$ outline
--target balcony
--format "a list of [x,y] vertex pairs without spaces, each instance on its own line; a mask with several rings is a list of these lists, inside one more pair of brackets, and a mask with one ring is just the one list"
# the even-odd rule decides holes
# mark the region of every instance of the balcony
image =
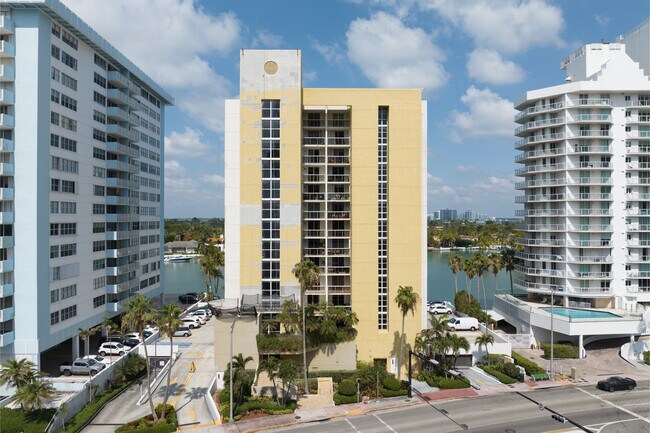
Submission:
[[6,272],[10,272],[14,270],[14,261],[12,260],[2,260],[4,261],[0,261],[0,273]]
[[303,218],[306,220],[324,220],[325,218],[325,212],[323,211],[304,211],[303,214]]
[[0,58],[11,58],[15,57],[15,46],[7,41],[0,41]]
[[601,239],[600,240],[596,239],[597,240],[578,240],[570,242],[569,247],[592,248],[611,248],[611,240]]
[[337,146],[345,147],[349,147],[350,145],[350,137],[329,137],[328,140],[328,145],[334,147],[339,147]]
[[0,236],[0,248],[13,248],[15,245],[15,240],[14,236]]
[[566,137],[564,132],[558,132],[560,133],[544,134],[540,134],[527,137],[522,139],[515,142],[515,147],[518,148],[524,145],[533,143],[548,142],[562,140]]
[[325,164],[326,160],[326,159],[325,155],[304,155],[303,158],[303,164],[306,165],[321,165]]
[[3,333],[5,334],[0,334],[0,347],[4,347],[13,343],[15,338],[15,334],[13,330],[8,332]]
[[627,277],[630,278],[650,278],[650,271],[636,270],[630,270],[632,271],[627,271]]
[[108,71],[107,76],[107,81],[111,84],[118,88],[129,88],[129,81],[128,77],[124,75],[121,72],[114,70]]
[[627,169],[630,170],[649,169],[650,167],[650,162],[645,162],[633,161],[635,162],[631,162],[627,163]]
[[572,170],[597,169],[611,169],[611,161],[581,161],[576,164],[570,163],[567,168]]
[[567,261],[571,263],[612,263],[612,257],[608,255],[609,256],[605,256],[600,255],[596,256],[569,256]]
[[552,118],[539,120],[535,121],[527,122],[523,125],[515,129],[515,135],[518,135],[523,132],[526,131],[551,125],[555,125],[562,124],[566,121],[564,117],[555,117],[557,118]]
[[0,212],[0,224],[13,224],[14,222],[14,213],[12,212]]
[[14,94],[10,91],[5,89],[0,89],[0,105],[13,105],[15,102]]
[[650,146],[645,145],[643,146],[632,146],[626,147],[626,152],[629,154],[646,154],[650,153]]
[[586,122],[611,123],[612,119],[610,114],[578,114],[570,117],[569,122],[578,122],[582,123]]
[[9,176],[15,175],[14,174],[14,164],[6,163],[0,163],[0,175]]
[[579,272],[567,271],[567,278],[578,279],[611,279],[612,277],[611,272]]
[[0,138],[0,151],[5,152],[13,152],[15,147],[14,145],[14,141],[12,140]]
[[591,185],[595,184],[602,185],[608,185],[612,184],[612,177],[581,177],[576,180],[570,177],[568,183],[568,184]]
[[140,199],[135,197],[117,196],[106,196],[106,205],[126,205],[135,206],[139,205]]
[[641,115],[639,116],[628,116],[625,118],[628,124],[629,123],[642,123],[642,124],[646,123],[650,123],[650,116],[646,115]]
[[343,201],[345,202],[350,200],[350,194],[348,193],[328,193],[328,200],[331,201]]
[[327,179],[328,183],[349,183],[350,181],[350,175],[348,174],[328,174]]
[[325,175],[323,174],[303,174],[303,182],[306,183],[314,184],[321,183],[325,183]]
[[106,222],[132,222],[139,221],[139,216],[140,215],[120,213],[122,214],[106,214]]
[[325,137],[303,137],[303,145],[306,146],[324,146],[325,144]]
[[3,322],[14,319],[14,307],[12,306],[7,308],[0,310],[0,322]]
[[566,224],[527,224],[524,229],[526,231],[566,231]]
[[107,231],[106,234],[106,240],[123,240],[128,239],[131,237],[132,233],[131,231],[125,230],[123,231]]
[[12,284],[2,284],[4,285],[0,285],[0,298],[10,296],[14,294],[14,285]]
[[519,162],[526,159],[544,157],[548,156],[566,154],[566,148],[562,147],[560,148],[548,149],[533,151],[529,151],[515,156],[515,162]]
[[613,229],[611,225],[587,224],[582,224],[578,225],[569,227],[569,231],[576,232],[611,232]]
[[558,277],[562,278],[566,275],[564,270],[550,269],[546,269],[530,267],[520,266],[522,265],[516,265],[515,268],[516,271],[524,273],[528,275],[533,275],[553,277]]
[[303,201],[323,201],[325,197],[326,196],[322,193],[303,193]]
[[518,238],[516,242],[521,245],[528,246],[565,246],[565,240],[561,239],[536,239],[522,238]]
[[131,81],[129,81],[128,85],[129,91],[131,95],[140,95],[141,93],[141,88],[135,83]]
[[626,178],[626,184],[629,185],[650,185],[650,177],[633,177],[629,178]]
[[329,219],[340,220],[348,220],[350,219],[350,215],[349,211],[341,211],[339,212],[328,212],[328,217]]
[[627,227],[627,231],[650,231],[650,224],[628,224]]
[[629,262],[636,263],[644,263],[650,261],[650,255],[640,255],[637,254],[633,255],[627,255],[625,259]]
[[107,312],[119,312],[123,311],[125,307],[129,300],[130,299],[126,299],[118,302],[107,302],[106,304],[106,308]]
[[649,216],[650,214],[650,210],[646,209],[626,209],[626,211],[627,215],[636,216]]
[[570,132],[567,138],[571,139],[574,138],[583,138],[581,139],[590,138],[609,138],[612,136],[612,132],[608,130],[597,130],[580,130],[575,133]]
[[515,257],[523,260],[534,261],[564,261],[565,257],[564,255],[548,254],[539,254],[527,253],[519,251],[515,252]]
[[129,122],[130,118],[129,112],[119,107],[107,107],[106,113],[108,118],[115,120],[119,122]]
[[139,189],[140,183],[137,181],[112,177],[110,178],[106,178],[106,186],[109,187],[125,188],[132,189]]
[[577,145],[577,144],[573,146],[573,151],[576,153],[599,153],[610,154],[613,152],[611,146],[607,145]]
[[526,210],[516,210],[515,213],[516,216],[528,217],[551,216],[565,216],[568,212],[564,209],[528,209]]
[[135,174],[139,173],[139,167],[131,164],[127,162],[116,160],[106,160],[106,168],[109,170],[117,170],[124,171]]
[[517,175],[528,173],[548,171],[552,171],[563,170],[567,167],[565,163],[557,163],[559,164],[535,165],[531,165],[517,169],[515,173]]
[[118,89],[107,89],[107,98],[112,102],[118,105],[129,105],[129,96],[123,92]]
[[565,105],[561,102],[556,103],[543,105],[539,105],[527,108],[523,110],[515,116],[515,121],[519,123],[520,120],[523,120],[528,117],[535,114],[549,111],[553,111],[562,109]]
[[134,129],[129,129],[129,135],[128,137],[131,142],[135,142],[140,141],[140,132]]
[[14,188],[0,188],[0,200],[13,200],[14,198]]
[[631,239],[627,239],[627,246],[632,247],[646,247],[650,246],[650,240]]
[[10,129],[14,128],[14,117],[8,114],[0,114],[0,129]]
[[535,202],[556,201],[560,201],[564,200],[565,194],[543,194],[545,195],[539,194],[541,195],[533,195],[521,196],[515,197],[515,203]]
[[112,141],[108,141],[106,144],[106,150],[109,152],[118,154],[123,155],[127,155],[133,158],[136,158],[140,156],[140,149],[136,146],[133,147],[119,142]]
[[568,194],[567,200],[574,200],[578,201],[585,200],[604,200],[611,201],[612,199],[610,193],[582,193],[575,196],[572,194]]
[[306,238],[324,238],[325,236],[325,231],[323,230],[311,230],[305,229],[303,232],[303,237]]
[[650,131],[642,130],[644,131],[630,131],[626,133],[627,138],[635,139],[644,138],[650,138]]
[[515,189],[522,189],[536,187],[547,186],[551,186],[566,185],[568,181],[564,178],[549,178],[547,179],[538,179],[526,181],[519,182],[515,184]]
[[572,106],[580,107],[581,106],[611,106],[611,100],[608,98],[578,98],[580,99],[570,100],[567,105],[571,107]]
[[613,211],[609,209],[580,209],[579,215],[582,216],[611,216],[613,215]]
[[3,15],[1,16],[0,17],[0,35],[2,35],[13,34],[15,28],[13,20],[8,16],[4,15]]
[[128,139],[129,135],[130,129],[122,126],[118,124],[107,124],[106,127],[106,133],[120,138]]

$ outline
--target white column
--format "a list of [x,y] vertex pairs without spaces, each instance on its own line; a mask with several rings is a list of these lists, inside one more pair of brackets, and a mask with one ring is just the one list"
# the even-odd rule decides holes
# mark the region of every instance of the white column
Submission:
[[79,335],[76,335],[72,337],[72,361],[76,360],[79,356]]
[[579,349],[579,359],[581,359],[585,357],[585,351],[583,345],[583,334],[579,335],[578,347]]

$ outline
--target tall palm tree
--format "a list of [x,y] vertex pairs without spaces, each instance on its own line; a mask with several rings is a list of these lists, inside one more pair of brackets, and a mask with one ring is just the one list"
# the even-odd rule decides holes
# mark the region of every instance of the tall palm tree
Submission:
[[239,389],[237,401],[241,403],[243,396],[242,385],[244,378],[245,368],[246,370],[246,364],[254,360],[251,356],[245,357],[241,352],[237,355],[233,356],[231,361],[232,365],[232,369],[233,379],[237,384],[236,389]]
[[303,365],[303,369],[305,392],[307,394],[309,393],[307,371],[306,344],[305,306],[306,300],[305,292],[311,288],[319,284],[321,271],[316,264],[309,259],[303,259],[294,266],[292,273],[299,281],[301,286],[300,301],[302,308],[302,321]]
[[137,295],[130,299],[126,306],[126,311],[122,318],[123,326],[138,333],[143,344],[145,354],[147,374],[147,395],[152,416],[154,423],[159,419],[155,411],[152,398],[150,365],[147,347],[143,333],[144,329],[148,323],[154,320],[154,311],[150,299],[141,295]]
[[411,286],[399,286],[397,295],[394,299],[402,313],[402,328],[399,355],[397,362],[397,378],[399,381],[401,374],[401,365],[405,336],[405,320],[406,316],[410,311],[414,316],[419,300],[419,296],[413,289]]
[[[85,330],[79,327],[79,336],[84,342],[84,349],[86,360],[90,363],[89,355],[90,351],[90,337],[97,332],[100,328],[90,328]],[[89,383],[89,398],[91,403],[93,400],[93,389],[92,378],[93,372],[89,367],[88,371]]]
[[[158,316],[156,321],[161,332],[170,339],[170,347],[173,347],[173,339],[174,333],[184,324],[180,317],[182,311],[180,307],[174,304],[170,303],[163,306]],[[161,419],[166,419],[165,417],[166,407],[169,395],[170,387],[172,361],[170,357],[169,363],[170,363],[167,373],[167,380],[161,415]]]
[[[112,333],[118,329],[118,326],[112,321],[110,317],[106,316],[103,321],[101,325],[105,328],[109,343],[113,342],[112,341]],[[109,354],[109,362],[112,363],[112,351],[110,351]]]
[[509,273],[510,279],[511,294],[514,294],[513,281],[512,277],[512,273],[515,269],[516,260],[515,256],[516,252],[514,248],[508,248],[501,251],[503,268]]
[[483,346],[485,346],[487,356],[488,354],[489,356],[488,348],[487,350],[488,344],[494,344],[494,336],[491,334],[483,334],[478,337],[477,337],[475,341],[476,343],[479,347],[479,349]]
[[454,254],[449,258],[448,265],[454,275],[455,287],[455,293],[459,292],[458,291],[457,282],[457,275],[460,271],[462,267],[462,263],[463,261],[462,257],[456,254]]
[[43,379],[39,374],[31,382],[18,388],[14,395],[14,399],[19,402],[23,411],[30,412],[34,408],[41,408],[46,400],[52,398],[55,393],[55,391],[51,381]]
[[503,268],[501,254],[494,252],[489,254],[488,259],[489,266],[491,271],[494,275],[495,279],[495,293],[498,293],[499,289],[498,288],[498,274],[501,270]]
[[457,360],[460,354],[461,349],[465,351],[465,352],[469,351],[470,347],[469,341],[464,337],[459,336],[456,334],[449,334],[448,339],[449,339],[450,349],[452,350],[453,362],[453,367],[456,367]]
[[476,273],[476,267],[475,262],[472,258],[468,258],[463,261],[463,270],[466,275],[466,279],[467,289],[468,294],[471,295],[472,289],[472,281]]
[[487,310],[486,295],[485,287],[483,278],[483,274],[489,269],[489,263],[486,257],[483,253],[475,253],[474,260],[476,268],[476,273],[479,278],[478,283],[477,298],[480,299],[480,293],[481,285],[483,288],[483,299],[484,309]]
[[26,385],[32,381],[36,373],[36,367],[34,363],[26,359],[14,360],[16,359],[9,359],[4,362],[0,368],[0,387],[6,384],[12,387],[19,388]]

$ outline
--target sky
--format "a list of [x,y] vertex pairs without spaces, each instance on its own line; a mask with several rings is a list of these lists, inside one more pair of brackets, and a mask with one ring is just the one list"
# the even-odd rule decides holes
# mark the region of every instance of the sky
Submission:
[[650,0],[643,0],[306,0],[61,0],[66,5],[175,97],[175,105],[165,110],[165,218],[224,217],[224,99],[238,97],[240,49],[302,49],[304,87],[373,87],[422,88],[428,107],[428,213],[444,208],[471,210],[497,217],[514,217],[516,191],[513,104],[525,91],[564,83],[565,74],[560,69],[561,60],[585,43],[611,41],[645,21],[650,13]]

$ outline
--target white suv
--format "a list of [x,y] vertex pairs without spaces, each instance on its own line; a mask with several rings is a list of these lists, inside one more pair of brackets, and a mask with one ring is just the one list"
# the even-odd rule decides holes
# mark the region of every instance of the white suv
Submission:
[[439,304],[433,304],[428,307],[428,312],[432,314],[452,314],[453,312],[451,308],[447,306]]
[[201,326],[201,322],[199,318],[197,317],[184,317],[182,320],[185,324],[187,326],[191,329],[197,328]]
[[123,344],[116,342],[106,342],[101,344],[99,348],[99,354],[103,357],[108,354],[112,355],[116,355],[123,356],[127,350]]

